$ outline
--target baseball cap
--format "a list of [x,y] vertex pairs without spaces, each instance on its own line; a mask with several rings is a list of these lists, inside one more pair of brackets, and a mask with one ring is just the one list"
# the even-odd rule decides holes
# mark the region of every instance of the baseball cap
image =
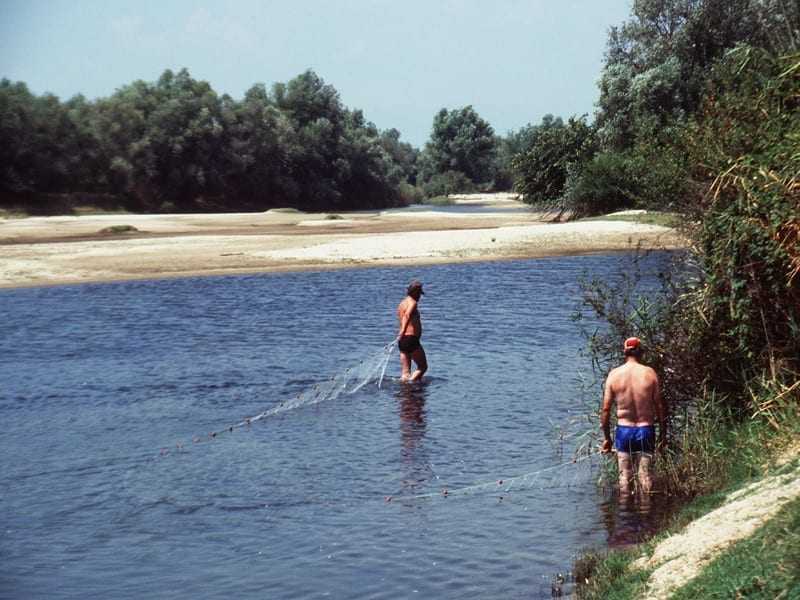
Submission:
[[419,281],[415,279],[410,282],[407,289],[407,293],[410,294],[414,291],[418,290],[420,294],[424,294],[423,288],[423,284]]
[[624,350],[629,350],[639,348],[641,344],[639,338],[635,337],[630,337],[625,340],[623,347]]

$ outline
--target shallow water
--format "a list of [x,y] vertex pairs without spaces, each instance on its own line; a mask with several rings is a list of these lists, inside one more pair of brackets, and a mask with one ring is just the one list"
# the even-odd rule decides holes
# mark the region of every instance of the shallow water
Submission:
[[[0,543],[0,596],[18,598],[256,597],[260,598],[549,597],[551,576],[569,569],[575,551],[615,540],[626,527],[641,528],[638,512],[613,509],[595,483],[599,458],[573,462],[558,437],[589,426],[570,424],[585,413],[576,374],[590,368],[580,353],[583,343],[570,317],[578,301],[580,274],[611,275],[627,257],[612,255],[424,267],[173,280],[2,291],[3,330],[0,366],[3,470],[0,479],[3,537]],[[430,373],[423,385],[400,385],[396,350],[381,388],[372,382],[355,393],[287,410],[227,433],[224,428],[271,409],[377,354],[396,332],[394,309],[412,276],[426,282],[421,308]]]

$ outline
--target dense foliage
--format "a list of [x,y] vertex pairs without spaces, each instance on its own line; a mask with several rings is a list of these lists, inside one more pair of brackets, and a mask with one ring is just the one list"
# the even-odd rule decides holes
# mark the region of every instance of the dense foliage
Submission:
[[570,118],[566,125],[560,120],[545,120],[529,137],[526,149],[512,159],[512,165],[517,174],[516,188],[523,196],[527,202],[546,208],[560,208],[558,200],[562,195],[571,169],[591,158],[596,151],[593,133],[584,118],[578,119]]
[[0,188],[4,200],[45,194],[78,192],[116,195],[132,208],[147,210],[258,210],[277,205],[302,208],[360,208],[395,205],[414,192],[408,187],[415,183],[417,152],[393,130],[380,131],[365,119],[361,111],[344,108],[335,89],[309,70],[287,83],[274,85],[270,92],[262,85],[254,85],[240,101],[218,95],[207,82],[194,80],[185,69],[177,73],[168,70],[154,83],[138,81],[122,87],[109,97],[90,102],[79,96],[62,103],[53,95],[34,96],[23,83],[0,81]]
[[[599,84],[600,96],[588,146],[595,151],[575,156],[573,139],[565,137],[541,148],[518,154],[513,163],[516,186],[527,202],[547,208],[555,207],[579,216],[630,207],[674,210],[694,192],[683,133],[700,108],[708,88],[713,67],[728,51],[743,43],[777,54],[798,50],[796,43],[800,21],[800,5],[776,0],[635,0],[630,20],[610,30],[605,63]],[[568,174],[562,183],[561,175],[565,170]]]
[[702,216],[696,236],[703,259],[704,286],[692,297],[693,306],[703,318],[703,326],[696,329],[690,343],[698,347],[714,347],[699,364],[708,372],[714,373],[717,390],[741,392],[743,380],[766,372],[777,378],[781,372],[800,373],[800,150],[800,53],[777,58],[759,49],[741,48],[727,57],[714,72],[714,85],[702,112],[688,130],[687,141],[696,179],[711,182],[693,209]]
[[459,192],[473,191],[476,186],[482,184],[491,184],[495,175],[496,167],[497,139],[491,126],[470,105],[460,109],[448,110],[443,108],[434,117],[431,136],[420,157],[420,175],[425,184],[426,195],[431,196]]
[[[797,419],[800,408],[800,151],[800,52],[778,56],[753,46],[739,46],[710,69],[708,92],[677,138],[688,158],[687,193],[681,206],[693,248],[679,258],[675,269],[665,273],[660,296],[647,303],[636,299],[636,269],[631,269],[617,284],[595,281],[586,286],[586,303],[611,326],[603,333],[591,332],[591,347],[601,374],[619,357],[619,340],[629,335],[641,336],[649,349],[645,360],[659,372],[672,417],[676,455],[689,457],[672,463],[672,480],[679,488],[692,481],[700,487],[715,479],[701,469],[714,464],[693,453],[708,454],[712,430],[702,419],[718,423],[758,417],[777,430],[784,419]],[[710,435],[697,437],[705,429]]]

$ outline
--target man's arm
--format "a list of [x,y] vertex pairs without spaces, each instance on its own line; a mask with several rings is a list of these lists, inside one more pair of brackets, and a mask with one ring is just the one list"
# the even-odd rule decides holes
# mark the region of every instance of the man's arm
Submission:
[[610,433],[610,415],[613,398],[611,387],[611,375],[609,375],[605,384],[601,411],[600,416],[600,423],[604,439],[601,448],[601,453],[608,453],[612,449]]

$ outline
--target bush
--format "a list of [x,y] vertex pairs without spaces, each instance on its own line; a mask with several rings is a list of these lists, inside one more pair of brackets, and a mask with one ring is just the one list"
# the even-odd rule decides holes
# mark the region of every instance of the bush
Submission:
[[736,396],[746,392],[749,380],[764,373],[796,380],[800,371],[800,153],[796,152],[800,138],[800,54],[778,58],[756,49],[742,48],[729,55],[715,70],[715,83],[707,99],[704,112],[691,127],[687,137],[696,179],[704,183],[707,191],[695,199],[694,211],[702,220],[695,234],[703,259],[704,286],[693,296],[694,310],[700,320],[692,342],[697,346],[716,350],[701,357],[719,390]]
[[652,210],[668,211],[685,204],[688,186],[688,172],[686,160],[675,146],[664,146],[657,142],[643,141],[629,151],[599,153],[587,162],[570,166],[561,205],[576,217],[598,215],[629,208],[640,208]]
[[471,193],[475,191],[475,185],[464,173],[457,171],[448,171],[433,175],[423,186],[423,190],[426,197],[430,198],[438,196],[445,196],[458,193]]
[[412,204],[418,204],[424,201],[425,195],[423,189],[418,186],[412,185],[409,183],[403,182],[400,183],[398,188],[400,203],[405,206],[408,206]]
[[565,209],[563,202],[563,195],[568,173],[573,165],[586,163],[594,154],[596,149],[593,131],[583,117],[578,119],[570,118],[567,124],[554,125],[538,133],[531,147],[513,158],[512,162],[515,178],[514,190],[521,194],[524,202],[546,209]]
[[575,218],[609,213],[613,211],[636,206],[639,193],[637,179],[634,173],[634,164],[627,156],[619,153],[601,153],[581,167],[575,165],[569,171],[563,196],[563,205]]

